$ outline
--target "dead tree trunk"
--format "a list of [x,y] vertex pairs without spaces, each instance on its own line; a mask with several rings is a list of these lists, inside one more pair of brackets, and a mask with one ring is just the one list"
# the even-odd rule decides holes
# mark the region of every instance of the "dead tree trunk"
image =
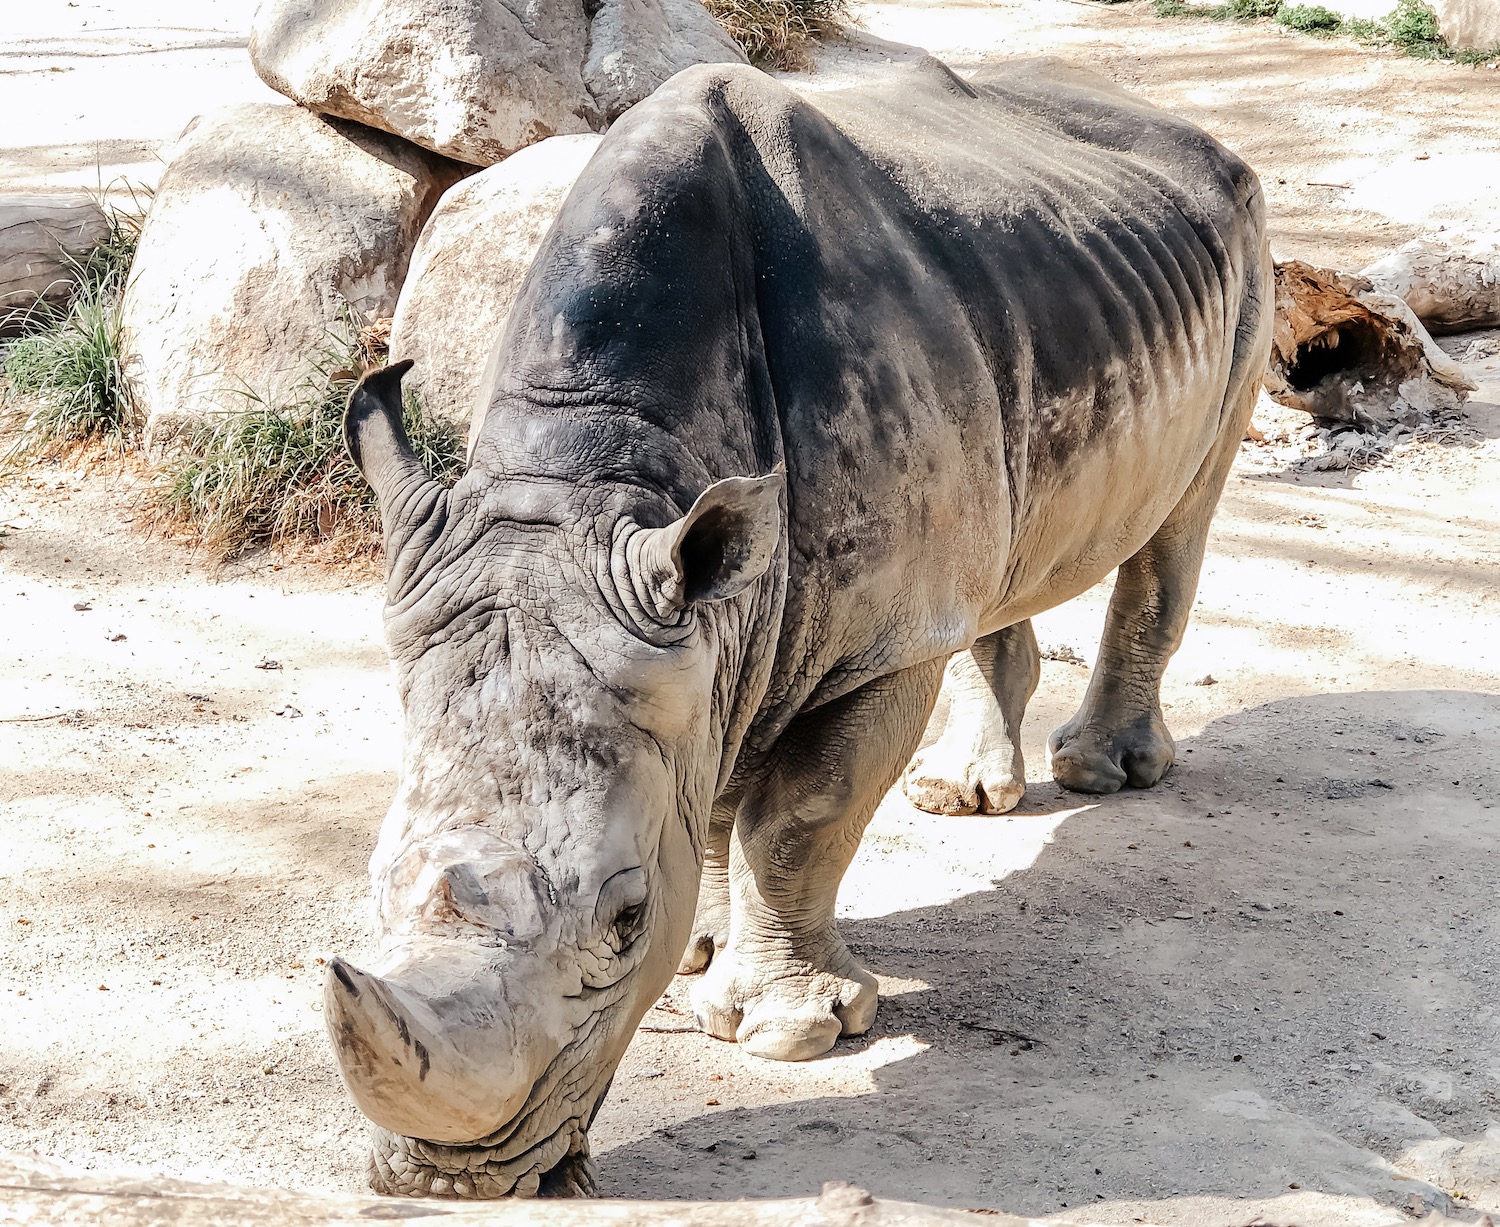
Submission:
[[1360,276],[1369,280],[1379,292],[1401,297],[1432,333],[1441,335],[1500,325],[1500,235],[1446,235],[1441,239],[1432,236],[1415,239],[1361,271]]
[[1274,400],[1328,422],[1350,423],[1369,431],[1385,431],[1397,425],[1410,425],[1461,405],[1473,387],[1455,362],[1442,353],[1404,301],[1376,291],[1368,280],[1289,260],[1276,266],[1276,314],[1272,351],[1264,386]]

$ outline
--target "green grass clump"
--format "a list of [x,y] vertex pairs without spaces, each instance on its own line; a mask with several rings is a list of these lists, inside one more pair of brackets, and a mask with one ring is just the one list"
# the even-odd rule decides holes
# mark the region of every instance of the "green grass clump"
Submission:
[[1443,58],[1450,50],[1442,38],[1435,12],[1420,0],[1399,0],[1397,7],[1382,21],[1387,39],[1417,58]]
[[106,207],[108,231],[105,241],[81,259],[67,258],[74,283],[63,306],[41,302],[22,318],[23,334],[0,349],[5,379],[3,406],[17,432],[3,459],[11,463],[27,456],[52,454],[95,439],[122,444],[138,425],[128,383],[123,374],[121,358],[121,301],[143,220],[139,212]]
[[796,69],[806,67],[808,62],[808,45],[813,39],[828,37],[840,29],[848,18],[847,0],[705,0],[705,5],[755,65],[772,69]]
[[1247,21],[1275,17],[1282,6],[1282,0],[1229,0],[1224,7],[1228,10],[1225,15],[1236,20]]
[[1196,16],[1211,19],[1249,21],[1272,18],[1288,29],[1316,36],[1343,35],[1369,45],[1396,48],[1415,58],[1441,60],[1473,65],[1500,61],[1500,47],[1482,50],[1454,50],[1443,40],[1434,10],[1423,0],[1396,0],[1396,7],[1382,20],[1343,18],[1322,5],[1287,4],[1284,0],[1223,0],[1219,3],[1204,4],[1181,0],[1153,0],[1153,10],[1158,17]]
[[1283,5],[1276,15],[1276,19],[1279,24],[1300,32],[1315,34],[1336,32],[1344,21],[1338,14],[1320,5]]
[[[380,522],[374,496],[347,452],[342,434],[345,405],[359,375],[359,343],[351,327],[345,335],[331,335],[328,346],[286,404],[275,404],[246,393],[246,408],[219,413],[186,432],[162,469],[163,482],[158,494],[161,521],[186,527],[224,561],[260,545],[277,548],[332,539],[350,555],[373,552],[380,545]],[[464,465],[464,439],[459,427],[425,416],[413,395],[406,398],[404,424],[415,450],[430,474],[447,485],[457,478]]]

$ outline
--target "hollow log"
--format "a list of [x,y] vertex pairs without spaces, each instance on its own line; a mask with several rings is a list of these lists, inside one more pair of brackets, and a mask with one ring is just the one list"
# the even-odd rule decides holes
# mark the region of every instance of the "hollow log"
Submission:
[[1377,291],[1401,297],[1431,332],[1440,335],[1500,325],[1500,234],[1480,235],[1458,234],[1417,238],[1360,271],[1360,276],[1370,281]]
[[1292,260],[1276,265],[1276,313],[1271,356],[1265,380],[1266,391],[1278,402],[1326,422],[1352,424],[1368,431],[1386,431],[1398,425],[1414,425],[1439,413],[1459,408],[1474,387],[1456,363],[1440,350],[1404,300],[1378,291],[1369,280]]

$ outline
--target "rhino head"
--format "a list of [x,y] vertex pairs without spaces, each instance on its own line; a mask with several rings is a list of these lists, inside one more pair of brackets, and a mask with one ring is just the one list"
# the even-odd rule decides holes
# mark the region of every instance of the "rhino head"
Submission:
[[661,494],[633,483],[508,476],[477,465],[446,491],[422,469],[401,426],[401,363],[366,377],[352,396],[345,427],[350,452],[379,497],[387,554],[386,631],[405,719],[401,780],[370,865],[383,954],[368,971],[336,958],[328,965],[325,1016],[347,1087],[376,1128],[371,1180],[378,1192],[482,1197],[592,1192],[586,1131],[642,1015],[667,987],[690,933],[710,807],[731,768],[747,702],[739,679],[759,671],[749,629],[774,582],[760,583],[782,544],[782,474],[711,482],[684,514]]

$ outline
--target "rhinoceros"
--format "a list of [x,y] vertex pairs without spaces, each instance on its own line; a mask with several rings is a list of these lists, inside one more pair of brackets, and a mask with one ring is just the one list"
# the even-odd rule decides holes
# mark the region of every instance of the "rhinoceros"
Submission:
[[382,1192],[480,1197],[591,1193],[587,1131],[639,1021],[679,969],[701,972],[691,997],[701,1030],[764,1058],[807,1059],[872,1026],[878,991],[835,925],[835,894],[870,816],[917,750],[952,657],[949,731],[914,765],[906,785],[932,807],[1005,809],[1024,789],[1017,729],[1040,670],[1029,618],[1118,572],[1095,670],[1080,711],[1050,740],[1052,775],[1066,787],[1096,793],[1154,784],[1174,761],[1158,683],[1185,630],[1212,514],[1267,364],[1271,279],[1260,186],[1250,168],[1201,131],[1055,60],[1012,64],[964,79],[930,59],[866,85],[804,97],[747,66],[684,71],[615,124],[573,188],[529,272],[489,365],[489,408],[463,476],[446,490],[425,473],[401,428],[401,362],[367,376],[350,399],[345,437],[382,510],[387,564],[386,634],[405,717],[400,784],[370,864],[383,950],[373,971],[331,960],[325,1014],[349,1092],[375,1126],[371,1182]]

